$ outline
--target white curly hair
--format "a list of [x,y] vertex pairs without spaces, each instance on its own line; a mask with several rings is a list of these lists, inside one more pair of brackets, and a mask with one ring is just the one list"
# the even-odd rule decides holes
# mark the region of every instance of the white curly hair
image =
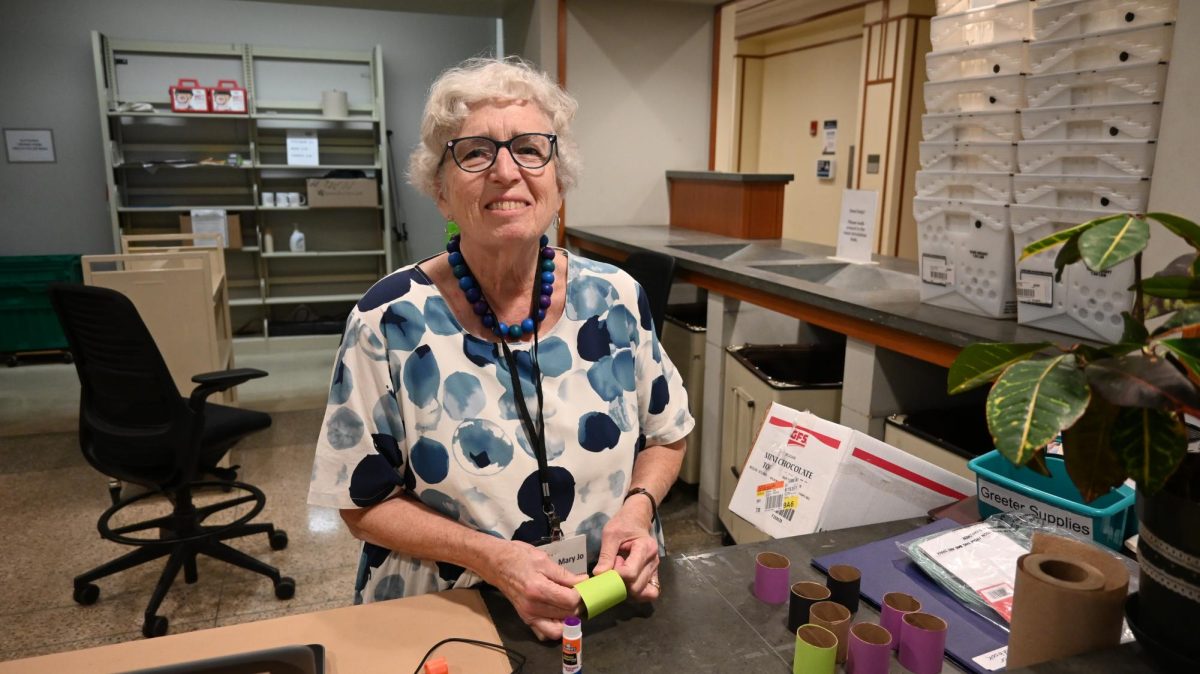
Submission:
[[446,143],[455,137],[474,105],[491,100],[509,101],[520,100],[533,102],[548,116],[557,139],[556,172],[559,191],[565,194],[576,182],[580,168],[580,161],[570,126],[578,106],[577,101],[557,85],[548,75],[521,58],[513,56],[502,59],[488,58],[472,58],[443,72],[431,86],[422,119],[420,141],[410,155],[408,177],[409,183],[436,200],[441,184],[439,172]]

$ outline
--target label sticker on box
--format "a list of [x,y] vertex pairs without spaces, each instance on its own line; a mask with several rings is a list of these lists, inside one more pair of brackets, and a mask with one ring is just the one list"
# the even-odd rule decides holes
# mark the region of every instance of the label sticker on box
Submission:
[[954,269],[945,256],[924,254],[921,260],[921,280],[926,283],[943,286],[954,286]]
[[1049,272],[1026,270],[1020,270],[1019,277],[1016,285],[1018,301],[1022,303],[1049,307],[1053,305],[1053,288],[1054,282],[1053,273]]

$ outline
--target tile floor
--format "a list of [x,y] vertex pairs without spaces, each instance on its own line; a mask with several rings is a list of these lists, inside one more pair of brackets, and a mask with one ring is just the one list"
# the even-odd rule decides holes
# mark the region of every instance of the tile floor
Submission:
[[[4,538],[4,552],[0,559],[0,620],[5,623],[8,637],[0,647],[0,661],[141,638],[142,614],[162,565],[154,562],[99,581],[101,596],[97,604],[83,608],[72,601],[72,576],[129,550],[100,538],[95,529],[98,516],[109,504],[105,479],[82,460],[75,431],[78,384],[70,365],[43,364],[0,369],[0,533]],[[252,573],[204,558],[199,561],[199,582],[191,586],[177,580],[159,612],[170,620],[170,634],[348,605],[352,600],[352,580],[357,564],[357,546],[334,511],[305,505],[314,439],[319,427],[335,337],[266,344],[260,342],[238,343],[238,366],[259,367],[272,373],[240,392],[242,404],[273,412],[273,427],[243,441],[233,450],[244,480],[265,490],[268,504],[257,521],[270,521],[289,532],[289,547],[272,552],[264,535],[236,541],[235,546],[275,566],[297,581],[296,597],[286,602],[274,598],[271,582]],[[698,551],[720,545],[719,538],[703,532],[694,521],[695,489],[680,484],[661,509],[670,552]]]

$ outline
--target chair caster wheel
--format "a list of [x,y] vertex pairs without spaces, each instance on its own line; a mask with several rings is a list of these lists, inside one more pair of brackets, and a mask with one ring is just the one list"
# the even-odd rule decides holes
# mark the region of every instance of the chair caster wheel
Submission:
[[168,621],[166,617],[154,615],[149,618],[144,622],[142,630],[143,636],[149,639],[162,636],[166,634],[168,630]]
[[282,530],[274,530],[269,536],[269,543],[272,550],[281,550],[286,548],[288,544],[288,537],[286,531]]
[[93,605],[98,599],[100,592],[99,586],[89,583],[84,585],[76,586],[73,593],[74,601],[82,605]]
[[278,599],[285,600],[290,599],[294,596],[295,590],[295,582],[293,578],[284,576],[274,585],[275,594]]

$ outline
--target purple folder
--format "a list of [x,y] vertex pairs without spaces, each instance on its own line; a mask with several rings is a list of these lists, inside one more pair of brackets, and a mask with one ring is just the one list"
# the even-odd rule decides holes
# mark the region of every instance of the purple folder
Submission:
[[962,526],[952,520],[943,519],[893,537],[813,559],[811,564],[825,573],[831,565],[847,564],[857,567],[862,573],[860,592],[863,599],[878,609],[885,593],[897,591],[909,593],[921,601],[923,611],[942,617],[949,625],[945,654],[957,665],[975,674],[989,674],[986,670],[974,662],[973,658],[1008,645],[1008,633],[965,606],[934,582],[897,546],[897,542],[905,542]]

